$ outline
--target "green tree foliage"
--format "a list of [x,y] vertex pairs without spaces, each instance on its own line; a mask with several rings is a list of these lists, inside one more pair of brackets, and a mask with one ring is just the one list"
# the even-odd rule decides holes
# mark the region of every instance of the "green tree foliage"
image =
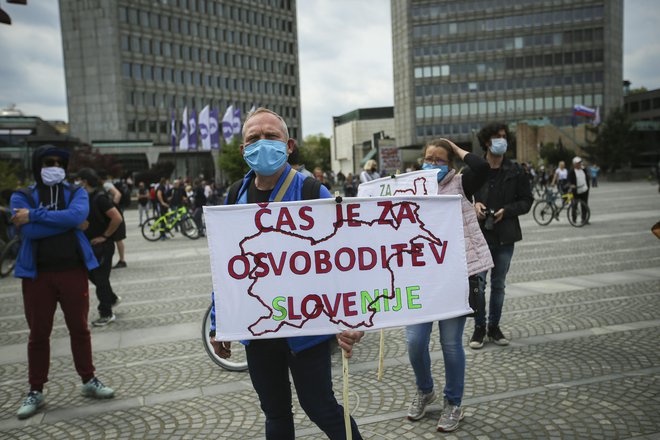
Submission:
[[168,161],[160,161],[151,165],[149,170],[144,171],[140,172],[135,175],[135,183],[143,182],[147,185],[154,183],[159,183],[161,178],[170,178],[174,170],[175,166],[174,162]]
[[544,160],[546,164],[556,167],[560,161],[564,161],[567,167],[571,164],[572,158],[576,155],[574,150],[567,148],[560,142],[556,143],[546,143],[541,146],[540,153],[540,157]]
[[93,149],[91,145],[85,144],[74,148],[69,161],[68,172],[73,173],[83,168],[91,168],[98,172],[103,171],[114,177],[121,177],[123,170],[121,163],[111,155],[103,154],[97,149]]
[[306,170],[312,171],[316,167],[320,167],[322,170],[327,171],[331,170],[331,162],[330,139],[320,133],[316,135],[310,135],[305,138],[303,147],[299,147],[300,155],[300,163],[305,165]]
[[588,129],[590,134],[588,144],[584,149],[587,153],[591,161],[597,162],[603,171],[614,171],[620,168],[629,166],[639,152],[640,143],[638,133],[634,130],[632,121],[629,119],[628,115],[621,107],[610,112],[604,121],[600,126]]
[[8,160],[2,160],[0,163],[0,205],[7,206],[9,202],[10,193],[18,187],[18,166],[14,163]]
[[240,149],[241,141],[239,137],[234,137],[232,141],[228,144],[224,144],[218,158],[218,167],[225,172],[230,182],[233,182],[242,178],[249,170],[249,168],[242,156]]

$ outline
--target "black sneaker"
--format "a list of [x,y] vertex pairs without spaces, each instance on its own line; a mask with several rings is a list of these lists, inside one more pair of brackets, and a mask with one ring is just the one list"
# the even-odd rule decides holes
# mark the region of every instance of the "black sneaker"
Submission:
[[488,336],[489,340],[496,344],[501,346],[505,346],[509,345],[509,341],[505,338],[500,329],[499,326],[493,326],[488,328]]
[[486,335],[486,330],[485,326],[475,326],[474,331],[469,343],[470,348],[475,349],[479,349],[483,347],[484,343],[484,338]]
[[120,259],[113,267],[113,269],[124,268],[128,267],[127,266],[126,262],[121,260]]

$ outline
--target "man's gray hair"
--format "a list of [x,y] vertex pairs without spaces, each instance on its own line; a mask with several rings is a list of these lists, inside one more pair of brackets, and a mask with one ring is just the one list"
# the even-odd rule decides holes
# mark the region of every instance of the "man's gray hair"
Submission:
[[268,113],[273,115],[279,119],[281,124],[282,129],[287,138],[289,138],[289,134],[287,124],[281,116],[275,112],[269,109],[263,107],[259,107],[253,111],[248,114],[244,122],[242,132],[243,137],[245,137],[245,133],[244,128],[248,121],[254,116],[261,113]]

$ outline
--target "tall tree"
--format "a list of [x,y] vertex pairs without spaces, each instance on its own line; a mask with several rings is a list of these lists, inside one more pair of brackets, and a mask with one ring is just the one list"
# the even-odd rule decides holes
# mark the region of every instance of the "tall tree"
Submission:
[[587,129],[593,139],[588,140],[588,144],[584,148],[588,155],[590,160],[598,163],[603,170],[612,171],[629,166],[639,152],[640,143],[638,134],[634,129],[633,124],[628,115],[622,108],[617,108],[609,113],[603,123],[599,126]]
[[305,168],[311,171],[316,167],[320,167],[322,170],[327,171],[331,170],[331,162],[330,139],[319,133],[319,134],[307,136],[304,140],[304,144],[300,149],[300,160],[301,164],[305,164]]
[[232,141],[228,144],[223,145],[218,158],[218,165],[227,175],[231,183],[242,178],[249,170],[249,168],[244,159],[240,151],[240,145],[241,141],[239,137],[234,137]]

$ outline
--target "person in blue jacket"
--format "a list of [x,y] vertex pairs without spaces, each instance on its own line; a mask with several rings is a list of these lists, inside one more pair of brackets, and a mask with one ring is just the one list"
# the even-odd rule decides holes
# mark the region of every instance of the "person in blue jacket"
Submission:
[[89,242],[80,227],[87,218],[89,207],[87,191],[65,182],[69,152],[46,144],[34,152],[32,162],[35,184],[12,194],[10,201],[11,219],[22,239],[20,250],[16,261],[15,276],[22,279],[22,289],[26,320],[30,329],[28,347],[28,364],[30,391],[16,414],[20,420],[31,416],[44,404],[43,388],[48,379],[50,359],[50,339],[55,311],[59,302],[69,332],[75,368],[82,381],[81,395],[99,398],[112,398],[115,392],[96,378],[92,359],[91,338],[88,325],[89,295],[87,272],[96,268],[98,264]]
[[[322,335],[272,339],[261,339],[250,341],[245,347],[251,381],[259,397],[262,410],[266,416],[265,426],[266,438],[280,440],[295,439],[295,434],[292,409],[292,398],[289,371],[292,376],[300,404],[308,416],[330,439],[337,440],[346,438],[342,406],[336,400],[333,390],[331,372],[331,339],[336,335]],[[240,147],[244,158],[251,169],[242,180],[234,183],[228,194],[235,194],[238,187],[237,197],[229,202],[240,204],[249,203],[272,202],[291,170],[287,158],[296,143],[289,137],[286,123],[279,115],[265,108],[258,108],[247,116],[243,129],[243,143]],[[305,175],[294,171],[295,174],[281,201],[302,200]],[[338,343],[350,358],[353,345],[360,340],[364,333],[360,331],[344,331],[336,336]],[[212,340],[216,354],[225,358],[230,355],[230,344]],[[355,421],[351,417],[352,437],[356,440],[362,439]],[[332,194],[324,187],[320,186],[318,198],[329,198]],[[212,314],[211,336],[215,334],[215,315]]]

